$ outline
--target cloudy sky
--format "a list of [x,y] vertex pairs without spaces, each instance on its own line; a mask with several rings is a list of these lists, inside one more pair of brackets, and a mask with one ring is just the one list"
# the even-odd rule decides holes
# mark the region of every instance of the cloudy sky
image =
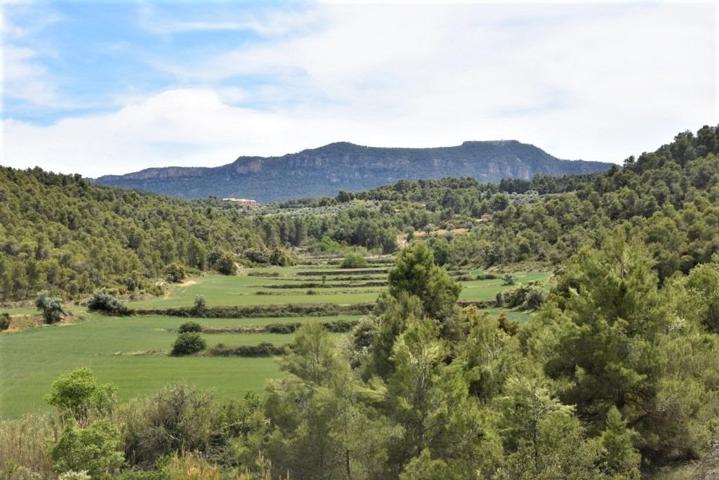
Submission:
[[515,139],[535,144],[560,158],[617,161],[668,142],[677,132],[716,123],[716,10],[714,4],[664,3],[459,3],[331,4],[299,3],[99,1],[89,2],[2,2],[2,125],[3,155],[0,164],[23,168],[37,165],[50,170],[94,176],[133,171],[152,166],[211,166],[229,163],[242,154],[278,155],[341,140],[376,146],[447,146],[467,140]]

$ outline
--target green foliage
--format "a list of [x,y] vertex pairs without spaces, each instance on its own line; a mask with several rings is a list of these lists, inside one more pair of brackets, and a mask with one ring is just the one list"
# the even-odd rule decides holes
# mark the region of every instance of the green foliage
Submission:
[[646,464],[667,462],[677,458],[692,458],[701,450],[701,442],[718,430],[711,420],[719,409],[719,399],[713,389],[715,376],[710,365],[719,359],[711,347],[717,340],[697,330],[699,323],[684,326],[673,311],[682,310],[674,302],[685,294],[683,282],[674,283],[661,290],[651,258],[644,248],[627,242],[618,234],[600,250],[586,249],[571,262],[559,283],[557,294],[534,323],[544,323],[544,338],[537,338],[546,350],[539,355],[546,358],[545,371],[556,380],[561,399],[575,405],[591,429],[599,431],[612,408],[616,408],[641,437],[637,443]]
[[91,476],[86,471],[82,471],[78,472],[70,470],[59,475],[57,480],[91,480]]
[[606,425],[599,439],[602,449],[600,466],[603,472],[612,480],[639,480],[641,455],[634,447],[634,443],[637,439],[637,433],[628,428],[617,407],[611,407],[607,414]]
[[692,269],[685,282],[686,296],[679,306],[683,313],[699,323],[710,332],[719,333],[719,254],[715,254],[713,263],[700,265]]
[[222,413],[210,395],[183,385],[168,386],[152,397],[132,402],[125,408],[126,422],[124,433],[125,456],[129,464],[146,468],[152,466],[162,457],[177,451],[192,451],[208,453],[213,435],[221,431]]
[[197,297],[196,295],[193,305],[193,310],[196,314],[200,315],[204,312],[205,312],[207,308],[207,304],[204,296],[200,295],[198,295]]
[[177,356],[189,355],[194,354],[206,349],[206,342],[197,332],[185,332],[179,334],[174,343],[172,349],[171,354]]
[[183,334],[181,333],[194,332],[199,333],[203,330],[201,325],[199,323],[190,321],[192,322],[186,322],[181,325],[178,329],[178,333]]
[[356,254],[349,254],[345,256],[340,265],[341,268],[349,269],[354,268],[367,268],[368,264],[367,260],[363,256]]
[[59,377],[53,383],[49,392],[45,397],[47,402],[58,409],[61,415],[72,418],[82,425],[86,424],[92,415],[104,415],[111,411],[115,402],[116,386],[109,384],[99,384],[91,370],[87,368],[80,368]]
[[61,473],[70,471],[79,472],[86,472],[93,478],[109,478],[110,474],[117,470],[123,462],[124,458],[120,448],[120,434],[117,428],[110,422],[106,420],[99,420],[84,428],[79,428],[73,425],[67,427],[50,453],[54,463],[53,467],[56,472]]
[[289,266],[294,265],[295,261],[287,251],[279,248],[274,248],[271,255],[270,254],[269,263],[276,266]]
[[35,303],[36,308],[41,311],[45,324],[53,324],[59,322],[66,314],[63,305],[62,299],[58,297],[52,297],[45,293],[41,293],[36,300]]
[[389,272],[389,292],[396,298],[403,292],[417,296],[422,302],[425,313],[431,317],[441,319],[450,315],[461,290],[461,286],[451,278],[443,268],[435,265],[432,250],[424,243],[416,243],[402,250],[397,260],[396,266]]
[[235,275],[237,272],[237,266],[232,256],[226,253],[222,253],[210,257],[211,266],[220,273],[226,275]]
[[216,250],[234,252],[263,246],[263,241],[251,226],[252,222],[235,209],[226,209],[209,202],[186,202],[138,192],[101,187],[77,175],[59,175],[36,169],[22,171],[4,167],[0,171],[0,216],[3,229],[0,242],[0,300],[28,299],[41,289],[61,292],[65,298],[76,297],[103,287],[115,288],[122,293],[149,291],[154,283],[151,279],[162,276],[167,266],[173,264],[202,270],[208,267],[208,252]]
[[88,299],[87,306],[90,311],[97,311],[115,314],[124,314],[128,312],[128,308],[116,298],[105,291],[97,291]]
[[187,275],[184,266],[178,263],[172,263],[166,267],[164,272],[166,279],[170,282],[177,283],[181,283],[185,279]]

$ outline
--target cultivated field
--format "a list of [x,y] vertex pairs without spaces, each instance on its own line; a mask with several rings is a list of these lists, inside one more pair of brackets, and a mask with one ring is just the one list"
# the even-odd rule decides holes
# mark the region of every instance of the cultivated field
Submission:
[[[176,336],[176,329],[189,319],[156,315],[112,317],[87,312],[81,307],[72,308],[75,317],[60,325],[35,328],[0,335],[0,418],[16,417],[24,413],[47,409],[43,397],[53,379],[62,373],[83,366],[92,367],[100,381],[114,383],[119,387],[119,397],[123,399],[149,394],[170,383],[187,383],[215,391],[222,397],[235,397],[251,391],[261,391],[268,380],[282,375],[277,358],[217,357],[204,356],[170,357],[168,353]],[[203,295],[209,307],[221,306],[280,305],[295,303],[334,303],[344,305],[373,302],[385,287],[386,267],[378,266],[367,269],[342,270],[330,265],[243,270],[238,276],[207,275],[189,280],[182,285],[171,287],[166,296],[128,303],[131,308],[163,308],[191,306],[198,295]],[[259,326],[277,323],[344,320],[359,320],[358,314],[322,317],[241,318],[193,319],[206,328]],[[255,345],[264,342],[281,345],[292,342],[293,334],[259,333],[202,333],[209,347],[221,343],[228,346]],[[473,301],[492,300],[498,292],[516,287],[504,285],[502,279],[464,281],[461,300]],[[547,282],[549,273],[513,273],[518,284],[532,281]],[[511,320],[523,321],[528,317],[526,312],[490,308],[492,314],[506,313]],[[14,315],[33,313],[32,308],[12,309]],[[334,334],[339,342],[345,334]],[[465,273],[476,275],[479,271]]]

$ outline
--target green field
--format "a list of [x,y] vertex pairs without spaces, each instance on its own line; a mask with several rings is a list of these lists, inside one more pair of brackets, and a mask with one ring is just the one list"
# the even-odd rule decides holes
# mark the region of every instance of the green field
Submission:
[[[188,319],[175,317],[155,316],[110,317],[87,313],[78,307],[71,307],[75,315],[72,323],[38,328],[0,335],[0,418],[16,417],[26,412],[46,410],[43,398],[52,380],[62,373],[83,366],[91,367],[101,381],[117,384],[121,400],[151,393],[170,383],[186,383],[213,390],[223,397],[237,397],[249,391],[261,391],[268,380],[282,375],[277,358],[206,357],[172,357],[167,355],[175,338],[177,327]],[[128,303],[133,308],[190,306],[198,295],[204,296],[209,306],[332,302],[346,304],[374,301],[384,287],[366,288],[339,287],[316,289],[317,295],[308,295],[305,289],[271,289],[272,295],[260,295],[257,291],[270,291],[262,286],[322,281],[321,275],[297,276],[298,272],[331,270],[328,266],[299,266],[277,269],[278,277],[207,275],[170,288],[165,296]],[[292,335],[260,333],[219,333],[203,335],[210,347],[220,342],[229,346],[250,345],[266,342],[280,345],[292,342]],[[359,319],[361,317],[344,315],[335,317],[301,317],[222,319],[193,319],[206,327],[235,327],[276,323]],[[497,292],[515,287],[502,285],[502,279],[463,282],[462,300],[492,300]],[[548,281],[549,273],[515,273],[516,282]],[[490,308],[489,313],[497,315],[504,311],[511,320],[524,321],[529,315],[525,312]],[[33,309],[25,307],[11,312],[18,315],[32,313]],[[326,285],[345,282],[338,282],[327,275]],[[383,280],[386,275],[372,275],[372,279]]]
[[[491,300],[495,299],[497,293],[514,289],[520,284],[526,284],[530,282],[538,282],[545,284],[549,279],[552,274],[545,272],[518,272],[512,274],[515,279],[516,285],[504,285],[503,279],[477,280],[462,282],[462,291],[460,295],[460,300],[474,301]],[[473,271],[472,274],[482,273],[480,271]]]

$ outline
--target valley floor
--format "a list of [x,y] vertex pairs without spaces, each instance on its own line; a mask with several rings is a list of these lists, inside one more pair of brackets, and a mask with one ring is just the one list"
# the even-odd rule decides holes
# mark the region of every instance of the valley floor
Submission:
[[[237,398],[251,391],[262,391],[268,380],[283,376],[277,357],[219,357],[203,356],[173,357],[168,354],[176,335],[177,328],[189,319],[157,315],[140,315],[125,317],[113,317],[87,312],[83,307],[70,307],[73,317],[59,325],[38,327],[0,335],[0,418],[15,418],[25,413],[48,410],[43,397],[53,380],[62,373],[81,367],[91,367],[100,381],[118,385],[121,400],[150,394],[171,383],[185,383],[214,391],[222,398]],[[385,286],[386,273],[382,267],[342,270],[330,265],[292,267],[246,270],[235,276],[208,275],[192,279],[170,289],[166,296],[128,303],[131,308],[170,308],[191,306],[197,296],[203,296],[209,307],[222,306],[280,305],[294,303],[333,303],[345,305],[374,302]],[[326,317],[209,318],[193,319],[204,327],[236,327],[314,321],[359,320],[358,314]],[[255,345],[264,342],[283,345],[292,342],[293,334],[257,333],[203,333],[209,348],[220,343],[230,346]],[[498,292],[515,288],[498,279],[462,281],[461,301],[492,301]],[[519,272],[513,274],[518,285],[531,282],[548,283],[550,276],[547,272]],[[529,314],[523,311],[493,308],[487,310],[492,314],[505,313],[511,320],[524,321]],[[16,319],[35,313],[31,307],[10,310]],[[480,271],[470,271],[461,273],[474,278]],[[340,342],[347,334],[334,334]]]

